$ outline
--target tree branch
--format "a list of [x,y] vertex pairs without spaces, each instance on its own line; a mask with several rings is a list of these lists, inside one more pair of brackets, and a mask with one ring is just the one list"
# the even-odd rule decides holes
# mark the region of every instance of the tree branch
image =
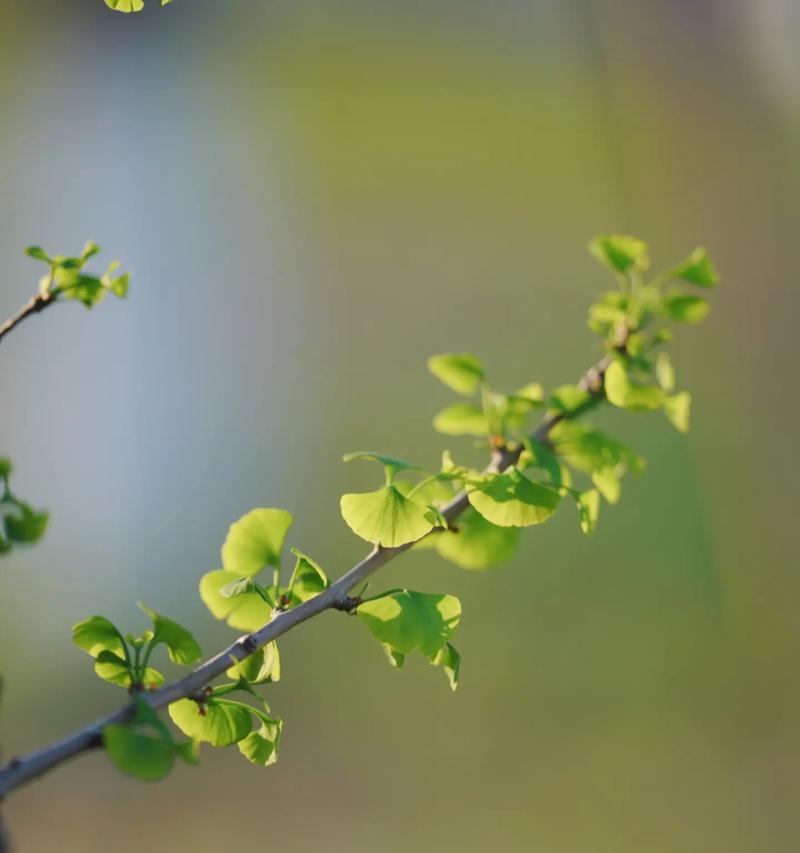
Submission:
[[49,293],[45,295],[38,294],[30,299],[18,312],[0,325],[0,341],[7,334],[28,317],[40,312],[56,301],[53,295]]
[[[349,591],[396,557],[408,550],[416,543],[409,543],[388,549],[378,545],[364,558],[324,591],[293,609],[277,613],[271,621],[255,632],[241,637],[225,649],[205,662],[184,678],[174,683],[140,695],[155,709],[163,708],[180,699],[198,696],[203,687],[222,674],[236,661],[241,661],[269,642],[275,640],[303,622],[329,609],[352,610],[352,600],[348,596]],[[0,799],[67,761],[102,745],[103,730],[107,725],[127,723],[136,716],[136,704],[131,702],[119,710],[37,751],[10,761],[0,772]],[[592,394],[590,404],[581,408],[581,414],[604,398],[603,379],[612,358],[607,356],[586,372],[578,385]],[[502,471],[519,461],[522,447],[505,447],[495,451],[486,472]],[[548,412],[531,436],[542,443],[556,424],[572,416],[561,412]],[[440,512],[451,523],[469,507],[468,494],[462,490]],[[42,309],[29,309],[28,313]]]

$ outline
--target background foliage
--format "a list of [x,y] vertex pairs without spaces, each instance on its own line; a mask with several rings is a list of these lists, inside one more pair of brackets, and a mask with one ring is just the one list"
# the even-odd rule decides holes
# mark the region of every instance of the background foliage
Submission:
[[5,559],[2,576],[3,742],[25,750],[85,720],[87,705],[112,708],[119,693],[92,680],[84,656],[66,644],[69,626],[95,610],[126,624],[138,597],[191,627],[207,649],[230,635],[211,620],[193,590],[200,573],[214,568],[226,526],[254,504],[288,506],[298,519],[298,539],[334,574],[362,550],[337,516],[336,497],[374,487],[369,465],[340,465],[342,451],[372,445],[435,465],[430,418],[452,400],[423,370],[426,354],[475,347],[512,388],[538,376],[549,385],[574,380],[595,355],[583,313],[606,281],[580,247],[597,228],[650,235],[657,267],[702,238],[725,275],[726,291],[702,329],[676,341],[678,376],[695,394],[693,433],[681,437],[655,416],[602,416],[650,461],[590,541],[577,536],[570,512],[527,536],[513,564],[474,578],[423,552],[386,569],[384,584],[454,591],[465,608],[458,646],[468,660],[456,698],[424,660],[392,672],[354,621],[326,616],[281,644],[292,685],[274,687],[287,726],[279,775],[248,767],[237,755],[208,755],[206,771],[164,788],[137,787],[113,773],[102,755],[67,768],[9,802],[7,816],[29,850],[69,849],[62,826],[81,821],[75,850],[100,849],[119,824],[116,849],[191,849],[225,840],[234,824],[243,844],[263,838],[263,821],[241,819],[255,785],[280,825],[283,850],[487,849],[571,851],[786,849],[798,831],[793,791],[798,694],[794,672],[796,580],[789,555],[793,400],[794,233],[797,227],[792,7],[778,3],[574,3],[411,6],[401,13],[384,4],[263,4],[185,0],[124,17],[76,0],[42,10],[9,3],[0,12],[0,90],[8,113],[1,134],[3,305],[12,311],[31,293],[32,265],[17,249],[39,238],[46,247],[80,246],[87,233],[135,264],[137,288],[125,306],[110,300],[98,318],[70,306],[48,313],[3,344],[1,435],[26,499],[55,511],[43,544]]

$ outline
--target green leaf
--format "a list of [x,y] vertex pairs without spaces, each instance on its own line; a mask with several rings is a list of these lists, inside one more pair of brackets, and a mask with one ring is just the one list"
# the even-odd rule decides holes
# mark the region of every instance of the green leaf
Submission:
[[644,272],[649,266],[649,260],[647,252],[647,244],[634,237],[622,235],[599,235],[592,240],[589,245],[590,253],[613,271],[619,273],[627,273],[633,266]]
[[48,513],[38,513],[33,511],[26,505],[18,504],[19,514],[11,514],[5,517],[5,530],[7,538],[13,543],[24,544],[32,544],[38,541],[44,534],[48,525],[49,517]]
[[458,520],[456,528],[439,532],[430,537],[438,554],[463,569],[481,571],[508,560],[515,554],[520,532],[514,527],[502,527],[492,524],[471,507]]
[[51,260],[45,251],[40,246],[30,246],[25,249],[25,253],[28,257],[50,264]]
[[290,596],[300,603],[306,601],[324,591],[329,585],[328,577],[322,568],[312,559],[298,549],[292,547],[291,552],[296,556],[297,562],[293,572],[288,591]]
[[139,602],[140,609],[152,620],[154,635],[152,641],[154,646],[162,643],[167,646],[169,656],[172,662],[181,665],[190,665],[200,660],[202,655],[200,647],[191,633],[174,621],[152,610],[144,604]]
[[669,420],[678,431],[685,433],[689,431],[689,427],[691,403],[691,395],[687,392],[681,392],[673,396],[667,397],[664,402],[663,408],[666,415]]
[[[112,684],[126,688],[131,688],[133,681],[130,670],[126,661],[112,651],[104,650],[97,655],[94,668],[96,674],[102,679]],[[147,667],[142,678],[142,688],[147,689],[154,689],[164,683],[164,678],[162,674],[151,667]]]
[[251,711],[239,704],[211,697],[202,708],[192,699],[182,699],[169,705],[169,715],[177,727],[190,738],[219,747],[228,746],[245,738],[252,730],[252,720]]
[[343,455],[343,461],[348,462],[361,459],[378,462],[381,464],[393,474],[405,470],[419,470],[418,466],[412,464],[387,455],[371,451],[359,451],[350,453]]
[[593,533],[596,529],[598,520],[600,504],[600,494],[595,488],[576,495],[576,502],[579,513],[581,530],[586,534]]
[[95,658],[103,651],[108,651],[122,657],[125,653],[125,645],[122,635],[114,625],[104,617],[96,615],[74,625],[72,629],[72,637],[75,644]]
[[586,390],[574,385],[563,385],[552,392],[548,400],[548,407],[553,410],[566,414],[572,414],[581,409],[590,400],[592,395]]
[[144,7],[144,0],[105,0],[105,4],[111,9],[119,12],[128,13],[141,11]]
[[252,577],[266,567],[278,567],[280,563],[280,556],[286,534],[293,521],[291,514],[283,509],[262,508],[250,511],[231,526],[222,549],[222,561],[224,570],[243,576]]
[[658,409],[662,407],[666,395],[660,387],[641,385],[630,380],[624,367],[620,362],[614,360],[605,373],[605,390],[607,398],[613,405],[630,410],[647,411]]
[[354,494],[345,494],[341,499],[341,513],[348,526],[359,536],[369,542],[386,547],[396,547],[419,539],[433,528],[429,509],[406,497],[392,484],[373,492]]
[[665,352],[661,352],[658,356],[656,362],[655,370],[657,382],[661,388],[668,392],[673,391],[675,386],[675,371],[669,354]]
[[221,593],[221,589],[239,580],[239,574],[222,570],[208,572],[201,580],[199,588],[200,596],[215,618],[226,621],[233,628],[249,632],[256,630],[269,622],[272,616],[272,607],[256,592],[249,592],[233,597],[226,597]]
[[558,507],[561,497],[557,491],[545,485],[532,482],[515,467],[508,472],[490,475],[482,482],[470,487],[468,496],[472,506],[488,521],[502,527],[524,527],[542,523],[551,517]]
[[438,413],[433,420],[434,429],[438,432],[446,435],[457,436],[468,435],[478,437],[486,436],[489,431],[487,420],[481,408],[474,404],[464,403],[448,407]]
[[122,772],[144,781],[157,781],[167,776],[173,766],[175,755],[184,747],[176,745],[167,727],[159,717],[157,713],[146,701],[136,696],[137,711],[135,719],[128,725],[108,725],[103,730],[103,742],[110,759]]
[[277,682],[280,678],[280,659],[277,644],[273,641],[260,648],[248,657],[229,668],[226,673],[228,677],[237,681],[241,679],[253,685]]
[[702,297],[675,292],[664,297],[663,305],[666,315],[673,321],[695,324],[700,322],[706,317],[710,310],[710,304]]
[[453,691],[457,689],[460,670],[461,659],[461,655],[450,643],[446,643],[431,661],[432,665],[441,665],[443,668]]
[[619,468],[601,468],[592,472],[591,477],[593,483],[598,491],[609,504],[615,504],[619,501],[621,490]]
[[262,723],[259,729],[250,733],[247,737],[238,743],[238,747],[242,755],[251,763],[266,767],[277,761],[283,723],[280,719],[272,719],[265,717],[261,717]]
[[474,355],[466,353],[459,354],[444,354],[431,357],[428,361],[428,365],[430,372],[457,393],[468,396],[476,392],[484,377],[484,370],[482,364]]
[[433,659],[445,643],[449,641],[458,626],[461,615],[461,604],[454,596],[422,593],[400,590],[358,604],[357,614],[378,641],[390,647],[393,652],[405,656],[418,649],[426,658]]
[[719,283],[719,277],[710,260],[704,247],[697,247],[689,256],[674,272],[675,276],[693,284],[704,287],[712,287]]
[[11,475],[12,471],[12,465],[10,459],[6,457],[0,457],[0,479],[7,479]]
[[118,769],[126,774],[143,781],[157,781],[166,777],[170,772],[174,763],[175,747],[161,736],[131,726],[119,725],[107,725],[103,731],[103,741],[108,756]]

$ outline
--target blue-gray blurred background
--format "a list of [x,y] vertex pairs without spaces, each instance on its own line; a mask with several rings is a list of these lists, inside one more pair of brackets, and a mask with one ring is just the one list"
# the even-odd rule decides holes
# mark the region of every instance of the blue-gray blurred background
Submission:
[[13,2],[0,3],[0,315],[10,315],[33,293],[41,270],[21,253],[27,244],[73,253],[90,237],[135,273],[129,301],[108,300],[91,313],[69,304],[28,321],[3,342],[0,354],[0,450],[14,459],[18,491],[53,514],[45,542],[0,564],[1,743],[5,757],[33,748],[118,705],[122,691],[96,681],[89,660],[68,642],[72,623],[102,612],[132,631],[144,628],[137,599],[190,624],[210,653],[233,636],[208,615],[195,593],[199,576],[215,567],[228,524],[253,506],[285,506],[297,519],[290,538],[336,576],[365,550],[338,517],[339,494],[375,482],[369,467],[340,464],[342,452],[371,447],[434,466],[445,443],[430,430],[430,416],[449,399],[423,366],[431,352],[474,349],[502,386],[573,381],[598,354],[585,322],[585,307],[609,282],[584,249],[594,232],[623,231],[649,239],[655,262],[667,265],[705,243],[725,278],[706,325],[680,334],[674,348],[680,383],[695,395],[693,432],[679,437],[662,417],[604,414],[600,420],[650,459],[592,539],[582,538],[570,513],[528,533],[514,562],[484,574],[464,573],[425,552],[392,564],[377,583],[458,594],[464,604],[462,688],[452,696],[441,674],[423,663],[393,672],[358,621],[326,613],[282,642],[284,677],[269,698],[286,723],[281,761],[267,771],[250,766],[234,751],[206,751],[201,770],[180,768],[168,782],[148,787],[116,774],[102,754],[82,759],[12,797],[3,809],[19,851],[204,851],[218,848],[347,851],[536,851],[540,853],[789,853],[798,836],[798,578],[795,546],[800,84],[800,8],[794,0],[545,0],[541,2],[301,2],[181,0],[126,17],[94,0]]

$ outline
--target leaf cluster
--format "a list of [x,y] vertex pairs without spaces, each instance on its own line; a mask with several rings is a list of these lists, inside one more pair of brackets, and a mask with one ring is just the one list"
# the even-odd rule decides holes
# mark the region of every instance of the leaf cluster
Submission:
[[17,496],[12,490],[10,484],[12,465],[8,458],[0,456],[0,556],[9,554],[15,545],[27,545],[37,543],[45,533],[49,519],[48,513],[33,509],[31,505]]

